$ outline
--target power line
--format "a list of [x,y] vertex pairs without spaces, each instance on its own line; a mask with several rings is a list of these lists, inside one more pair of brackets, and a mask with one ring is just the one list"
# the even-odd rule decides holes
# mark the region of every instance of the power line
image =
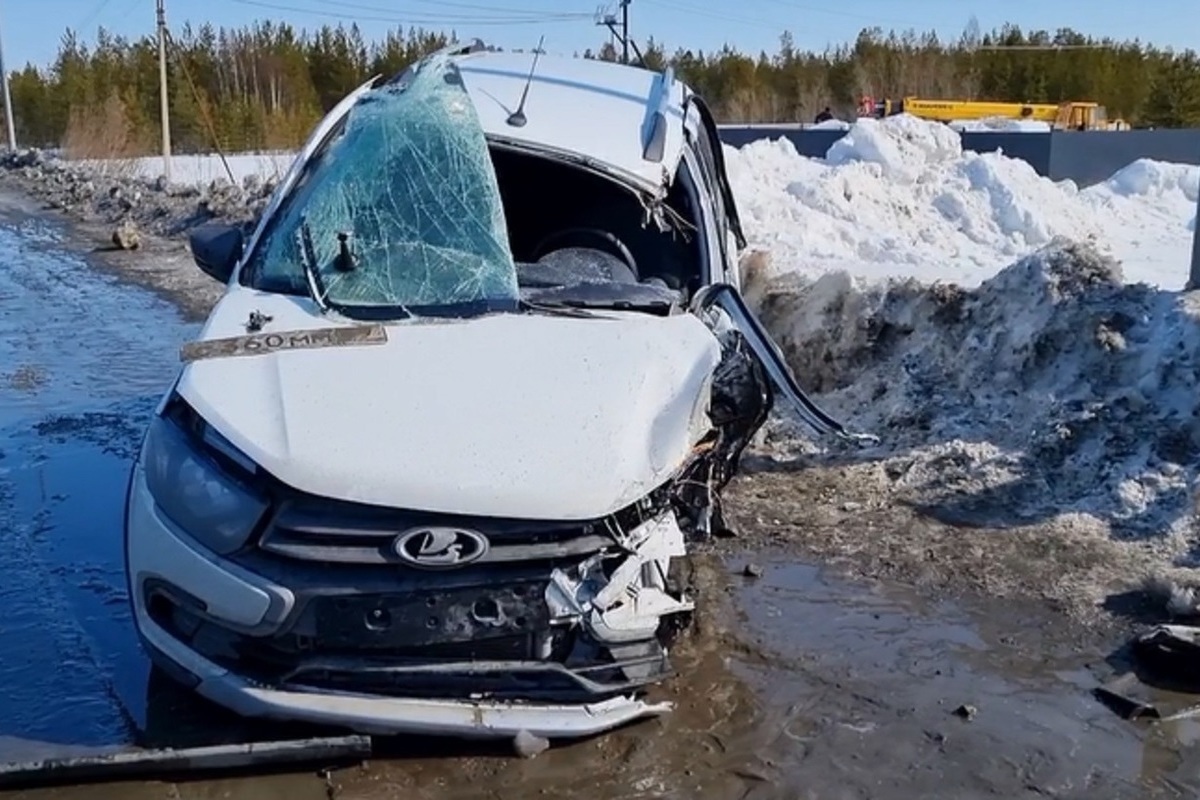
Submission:
[[915,28],[924,27],[910,21],[905,21],[848,11],[826,7],[793,2],[789,0],[762,0],[774,5],[807,13],[822,14],[877,23],[887,23]]
[[267,2],[263,0],[232,0],[240,4],[296,13],[300,13],[352,22],[359,21],[370,21],[414,25],[444,25],[453,23],[475,25],[528,25],[533,24],[576,23],[582,18],[590,18],[590,16],[564,18],[547,15],[541,19],[504,17],[498,18],[483,18],[473,15],[442,15],[436,18],[387,16],[353,15],[329,12],[283,4]]
[[760,19],[753,19],[720,13],[710,10],[711,7],[699,7],[670,2],[666,0],[641,0],[645,2],[666,9],[685,12],[692,15],[704,17],[720,21],[729,22],[766,29],[781,33],[787,27],[781,24],[767,22]]
[[[409,0],[417,4],[476,11],[487,11],[507,15],[542,17],[557,17],[578,19],[583,18],[590,18],[592,14],[577,12],[548,12],[544,10],[488,6],[469,3],[455,2],[451,0]],[[342,0],[322,0],[322,5],[335,6],[387,13],[395,13],[395,9],[349,2]]]
[[1110,49],[1113,44],[1095,43],[1090,44],[1058,45],[1054,44],[1036,45],[989,45],[979,44],[969,48],[975,50],[998,51],[1044,51]]
[[112,0],[100,0],[97,6],[91,10],[74,29],[82,31],[87,26],[92,23],[109,4]]
[[610,40],[620,40],[622,48],[622,63],[629,63],[629,49],[631,45],[634,49],[640,62],[645,61],[636,45],[631,39],[629,33],[629,12],[628,8],[631,0],[619,0],[621,15],[620,21],[621,31],[617,31],[618,20],[616,15],[602,9],[596,15],[596,24],[607,27],[610,32]]
[[198,110],[206,126],[213,145],[224,167],[230,183],[236,183],[235,177],[223,151],[216,131],[216,127],[209,112],[208,104],[204,102],[197,85],[187,65],[185,55],[168,29],[163,30],[174,53],[176,60],[190,87]]

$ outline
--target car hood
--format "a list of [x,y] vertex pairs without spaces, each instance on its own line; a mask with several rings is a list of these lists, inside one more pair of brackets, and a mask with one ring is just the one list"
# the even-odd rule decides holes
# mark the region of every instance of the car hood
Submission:
[[[691,314],[669,317],[605,312],[600,319],[541,315],[498,314],[467,320],[411,320],[386,325],[387,342],[199,359],[185,365],[177,392],[234,445],[285,484],[315,495],[396,508],[527,519],[586,519],[600,517],[626,506],[671,477],[709,427],[707,414],[711,376],[720,356],[718,343],[702,322]],[[233,287],[214,309],[200,337],[205,340],[246,335],[245,323],[253,310],[271,318],[262,333],[321,329],[350,324],[318,315],[309,301]]]

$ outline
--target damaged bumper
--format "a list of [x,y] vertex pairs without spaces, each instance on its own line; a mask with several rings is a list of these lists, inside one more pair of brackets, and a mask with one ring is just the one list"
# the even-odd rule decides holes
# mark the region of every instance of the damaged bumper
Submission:
[[[586,736],[671,710],[670,704],[646,702],[643,689],[670,674],[665,643],[674,616],[691,610],[691,603],[668,589],[667,562],[683,553],[683,538],[672,515],[657,516],[620,537],[590,537],[552,544],[555,557],[506,562],[504,546],[493,547],[494,563],[458,569],[421,571],[390,564],[337,563],[339,553],[307,539],[308,550],[287,550],[304,525],[275,519],[261,545],[235,557],[216,557],[182,531],[156,507],[139,465],[130,484],[126,545],[136,627],[144,646],[160,668],[201,695],[242,715],[334,725],[377,735],[420,733],[469,737],[511,737],[522,731],[551,739]],[[346,560],[369,549],[341,551]],[[350,537],[344,528],[326,538]]]

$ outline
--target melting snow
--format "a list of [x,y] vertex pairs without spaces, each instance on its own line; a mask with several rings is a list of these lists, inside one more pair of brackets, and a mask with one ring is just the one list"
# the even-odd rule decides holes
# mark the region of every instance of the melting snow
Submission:
[[[744,277],[747,296],[782,347],[799,379],[834,415],[884,439],[881,447],[863,456],[887,472],[893,488],[953,521],[1008,527],[1048,521],[1091,521],[1165,571],[1200,567],[1200,527],[1195,514],[1200,471],[1200,293],[1177,291],[1186,280],[1200,173],[1196,167],[1139,160],[1089,190],[1040,178],[1027,163],[995,154],[964,153],[944,126],[897,118],[861,122],[821,160],[800,158],[786,141],[762,141],[730,153],[731,169],[750,237],[770,256],[746,259]],[[791,433],[782,442],[789,450],[813,446]]]

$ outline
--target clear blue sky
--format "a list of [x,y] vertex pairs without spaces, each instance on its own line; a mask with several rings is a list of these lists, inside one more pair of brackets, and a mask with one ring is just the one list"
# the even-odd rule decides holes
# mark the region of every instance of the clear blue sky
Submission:
[[[639,42],[652,35],[671,49],[680,46],[709,50],[728,43],[744,51],[776,50],[780,31],[788,28],[801,48],[823,49],[827,44],[851,40],[863,26],[931,29],[955,38],[974,14],[985,31],[1008,21],[1029,28],[1071,27],[1091,35],[1141,39],[1158,45],[1200,50],[1200,0],[1158,0],[1145,4],[1128,0],[908,0],[735,0],[630,0],[631,31]],[[594,21],[595,11],[607,0],[166,0],[169,25],[180,27],[185,21],[235,27],[259,19],[287,20],[302,28],[356,20],[369,38],[397,25],[455,29],[463,39],[477,36],[503,47],[532,47],[544,33],[548,52],[571,52],[599,46],[608,36]],[[153,30],[155,0],[0,0],[0,28],[9,69],[28,63],[50,64],[64,30],[73,28],[91,42],[99,25],[133,38]]]

